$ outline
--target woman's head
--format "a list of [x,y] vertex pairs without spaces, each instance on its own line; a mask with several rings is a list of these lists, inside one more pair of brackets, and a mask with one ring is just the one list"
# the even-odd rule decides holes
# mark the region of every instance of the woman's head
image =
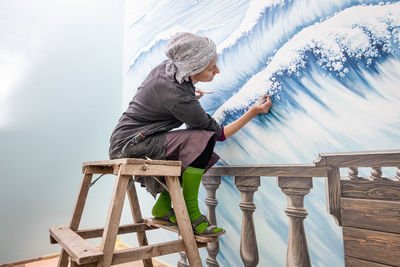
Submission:
[[219,67],[218,69],[217,62],[218,58],[216,55],[214,58],[204,70],[199,73],[191,75],[190,74],[190,79],[191,77],[193,83],[195,83],[199,81],[202,82],[208,82],[212,81],[215,75],[220,72]]
[[166,54],[170,59],[166,67],[166,71],[168,75],[173,76],[181,83],[185,80],[188,81],[189,77],[193,77],[196,81],[211,81],[215,74],[219,72],[218,68],[216,65],[217,58],[216,53],[216,47],[213,41],[209,38],[186,32],[187,33],[178,33],[167,44]]

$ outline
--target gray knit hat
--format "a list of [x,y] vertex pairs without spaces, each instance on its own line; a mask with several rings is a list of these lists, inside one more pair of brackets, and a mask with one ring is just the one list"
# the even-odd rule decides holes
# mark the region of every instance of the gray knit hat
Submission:
[[165,53],[169,59],[166,66],[166,74],[176,78],[179,83],[182,83],[189,80],[189,75],[193,75],[203,71],[214,58],[216,55],[216,44],[209,38],[197,35],[188,32],[176,34],[173,38],[169,40]]

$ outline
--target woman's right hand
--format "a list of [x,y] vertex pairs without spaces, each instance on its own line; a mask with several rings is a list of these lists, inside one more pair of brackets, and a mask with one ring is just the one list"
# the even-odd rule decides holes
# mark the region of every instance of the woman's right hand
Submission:
[[263,114],[268,113],[270,108],[272,105],[272,101],[270,96],[266,94],[264,94],[256,103],[252,108],[255,112],[257,114]]
[[253,118],[257,115],[259,114],[263,114],[268,113],[269,110],[272,104],[272,102],[270,96],[265,94],[257,101],[255,105],[239,118],[233,122],[229,124],[224,127],[224,133],[226,138],[229,138],[243,127]]

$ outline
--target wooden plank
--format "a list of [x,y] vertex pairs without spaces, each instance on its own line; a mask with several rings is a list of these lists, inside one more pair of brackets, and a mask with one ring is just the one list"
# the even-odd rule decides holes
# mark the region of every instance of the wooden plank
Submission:
[[342,198],[341,203],[341,207],[343,223],[343,226],[348,226],[394,233],[400,233],[400,202],[394,201],[375,200],[347,198]]
[[[146,225],[148,224],[142,223],[139,223],[135,224],[131,224],[123,225],[119,227],[118,234],[124,234],[142,231],[153,230],[158,229],[157,227],[151,226]],[[90,229],[83,229],[76,231],[77,234],[84,239],[88,239],[101,237],[103,235],[104,229],[105,228],[94,228]],[[51,243],[53,244],[57,243],[57,242],[54,238]]]
[[179,176],[166,176],[165,178],[169,191],[174,209],[175,214],[178,224],[182,238],[184,241],[186,251],[189,261],[189,265],[197,267],[202,265],[202,264],[197,245],[195,239],[187,209],[183,196],[179,181]]
[[400,235],[398,234],[388,233],[377,231],[347,227],[343,227],[343,235],[345,255],[348,256],[384,264],[399,266],[400,264]]
[[119,226],[123,205],[126,193],[127,187],[128,182],[131,176],[121,175],[121,172],[117,178],[115,182],[111,200],[109,210],[107,217],[101,244],[100,249],[104,254],[103,261],[99,262],[98,266],[103,266],[107,267],[111,265],[115,243]]
[[315,166],[325,166],[348,167],[370,167],[374,166],[387,167],[391,166],[396,167],[400,166],[400,150],[386,150],[382,151],[370,151],[356,152],[334,153],[321,153],[318,159],[315,160]]
[[[117,251],[114,253],[114,257],[111,265],[126,263],[127,262],[137,261],[145,257],[155,257],[169,254],[174,253],[185,250],[184,240],[177,240],[175,241],[170,241],[158,244],[145,246],[134,248]],[[204,247],[207,245],[204,243],[198,243],[197,246],[200,247]],[[200,266],[198,265],[190,265],[193,266]]]
[[88,166],[112,166],[117,165],[117,166],[125,164],[129,164],[140,165],[145,164],[156,165],[177,166],[181,166],[181,162],[179,161],[165,160],[150,160],[131,158],[125,158],[121,159],[107,160],[83,162],[83,167]]
[[332,215],[338,225],[340,226],[342,225],[341,208],[341,196],[340,177],[340,173],[339,168],[335,167],[331,168],[329,168],[327,172],[327,176],[325,185],[326,187],[326,194],[327,208],[328,212]]
[[[87,172],[84,168],[82,181],[80,187],[80,188],[72,216],[70,222],[69,226],[71,230],[75,231],[78,230],[82,215],[89,189],[89,185],[91,182],[93,175],[88,173]],[[58,267],[67,267],[68,265],[68,256],[66,252],[62,249],[60,255],[58,263]]]
[[285,177],[326,177],[326,167],[316,167],[311,164],[293,164],[289,165],[285,164],[277,164],[275,165],[243,165],[219,166],[213,167],[207,171],[206,175],[209,176],[270,176],[274,177],[278,176]]
[[[154,219],[144,219],[145,223],[150,227],[153,227],[160,228],[180,234],[179,231],[179,229],[177,225],[172,223],[162,221],[158,221]],[[211,243],[218,242],[218,237],[211,237],[201,236],[195,235],[195,238],[198,243]]]
[[180,176],[181,174],[181,166],[175,166],[153,165],[147,164],[137,165],[129,164],[127,165],[121,165],[121,174],[126,175],[130,175],[151,176]]
[[400,201],[400,182],[394,181],[383,180],[379,181],[362,181],[340,180],[341,185],[342,197],[354,198],[375,199],[385,200]]
[[346,256],[345,259],[345,266],[348,267],[386,267],[390,267],[394,265],[387,265],[363,260],[351,257]]
[[[140,208],[139,202],[137,197],[136,188],[132,177],[128,180],[131,184],[129,188],[128,189],[128,197],[133,220],[135,223],[139,223],[143,222],[143,220]],[[140,246],[147,246],[148,242],[145,231],[136,232],[139,245]],[[144,257],[143,262],[144,267],[153,267],[152,261],[151,258],[145,258]]]
[[103,253],[95,248],[78,235],[72,230],[68,227],[64,226],[59,226],[50,228],[50,233],[57,241],[74,261],[75,261],[79,264],[84,264],[96,262],[103,258]]
[[170,175],[172,176],[181,175],[181,165],[171,165],[173,166],[166,165],[144,164],[121,164],[123,165],[101,166],[85,166],[87,173],[96,174],[113,174],[117,175],[119,171],[119,168],[122,168],[122,175],[130,175],[153,176],[161,176]]
[[[92,174],[115,174],[115,171],[113,166],[86,166],[83,168],[86,168],[86,172]],[[118,170],[117,171],[118,173]]]

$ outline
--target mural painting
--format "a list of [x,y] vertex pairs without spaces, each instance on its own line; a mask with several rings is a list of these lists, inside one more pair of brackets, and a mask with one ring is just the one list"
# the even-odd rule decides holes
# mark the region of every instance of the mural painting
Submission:
[[[124,109],[149,71],[167,58],[164,53],[167,42],[175,33],[188,31],[209,37],[216,43],[218,52],[218,66],[221,71],[211,83],[201,83],[195,87],[210,93],[201,98],[201,103],[205,110],[224,125],[238,118],[265,93],[271,94],[274,104],[269,114],[258,116],[232,138],[217,145],[216,152],[221,158],[218,165],[252,164],[310,163],[318,157],[318,153],[329,152],[391,149],[398,148],[400,143],[400,55],[399,51],[400,31],[400,3],[384,1],[309,0],[231,1],[141,1],[127,0],[125,8],[124,97]],[[260,258],[259,266],[281,266],[285,263],[288,219],[284,212],[286,200],[273,178],[263,178],[259,189],[254,196],[257,210],[254,214]],[[326,211],[324,184],[323,179],[314,179],[314,187],[306,198],[305,205],[309,214],[305,222],[309,249],[313,266],[344,266],[341,230]],[[230,177],[224,177],[217,194],[218,202],[217,221],[227,232],[220,240],[220,251],[218,259],[221,266],[243,266],[239,253],[241,214],[239,207],[240,195]]]

